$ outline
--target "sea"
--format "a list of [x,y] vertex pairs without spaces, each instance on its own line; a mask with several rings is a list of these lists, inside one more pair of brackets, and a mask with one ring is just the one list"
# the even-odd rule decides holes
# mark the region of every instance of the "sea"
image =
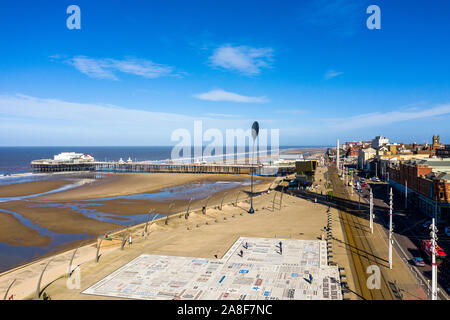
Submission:
[[[45,147],[0,147],[0,176],[5,176],[31,173],[31,169],[30,165],[31,161],[41,159],[53,159],[53,156],[63,152],[67,152],[86,153],[91,155],[98,161],[117,161],[121,158],[125,161],[129,158],[135,161],[161,161],[170,159],[173,146],[116,146],[118,147],[102,146],[47,146]],[[282,152],[291,149],[297,149],[321,147],[321,146],[283,146],[278,149]],[[246,153],[250,153],[247,147]],[[195,154],[193,148],[191,154]]]

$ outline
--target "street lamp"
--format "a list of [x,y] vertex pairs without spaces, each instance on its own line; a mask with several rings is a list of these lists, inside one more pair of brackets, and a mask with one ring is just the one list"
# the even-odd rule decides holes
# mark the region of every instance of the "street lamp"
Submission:
[[370,222],[370,228],[372,235],[373,233],[373,195],[372,188],[370,188],[370,202],[369,206]]
[[[252,161],[254,158],[254,152],[255,142],[258,136],[259,132],[259,124],[256,120],[253,124],[251,129],[252,133],[253,144]],[[251,182],[250,207],[248,213],[252,214],[254,213],[253,202],[253,164],[252,162],[251,169]]]
[[437,290],[438,292],[437,285],[437,272],[436,253],[437,243],[436,245],[437,239],[437,233],[438,231],[436,227],[437,211],[437,195],[436,197],[435,208],[434,212],[434,216],[432,219],[432,225],[430,226],[431,232],[430,231],[431,239],[432,261],[432,289],[431,296],[432,300],[437,300]]
[[389,201],[389,253],[389,268],[392,269],[392,254],[393,236],[393,228],[392,224],[393,212],[393,197],[392,188],[390,188]]

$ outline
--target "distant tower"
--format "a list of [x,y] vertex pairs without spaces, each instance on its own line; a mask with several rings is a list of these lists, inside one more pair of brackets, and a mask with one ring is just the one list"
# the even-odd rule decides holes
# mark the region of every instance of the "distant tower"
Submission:
[[433,145],[433,149],[435,149],[439,148],[440,144],[440,137],[439,135],[435,136],[433,134],[433,139],[432,137],[433,141],[432,139],[433,142],[432,147]]
[[339,172],[339,159],[340,161],[339,154],[339,139],[337,139],[337,144],[336,159],[336,166],[338,169]]

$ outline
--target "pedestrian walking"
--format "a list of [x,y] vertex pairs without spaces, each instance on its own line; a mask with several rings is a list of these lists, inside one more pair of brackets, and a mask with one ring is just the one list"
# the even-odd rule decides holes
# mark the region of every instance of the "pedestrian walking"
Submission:
[[240,250],[240,256],[243,257],[243,250]]
[[129,239],[128,240],[130,246],[132,243],[132,236],[133,235],[129,234]]

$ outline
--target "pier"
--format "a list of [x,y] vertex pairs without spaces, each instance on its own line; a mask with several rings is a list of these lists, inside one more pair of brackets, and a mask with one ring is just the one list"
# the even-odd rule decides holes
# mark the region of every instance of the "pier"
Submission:
[[[31,162],[32,171],[41,173],[60,172],[92,171],[97,172],[112,172],[152,173],[198,173],[204,174],[208,173],[215,174],[249,174],[252,172],[257,175],[264,175],[265,169],[269,166],[261,164],[189,164],[166,163],[144,162],[86,162],[76,163],[68,161],[66,162],[42,160],[36,160]],[[277,171],[276,175],[283,175],[290,174],[295,172],[295,166],[293,167],[279,167]]]

